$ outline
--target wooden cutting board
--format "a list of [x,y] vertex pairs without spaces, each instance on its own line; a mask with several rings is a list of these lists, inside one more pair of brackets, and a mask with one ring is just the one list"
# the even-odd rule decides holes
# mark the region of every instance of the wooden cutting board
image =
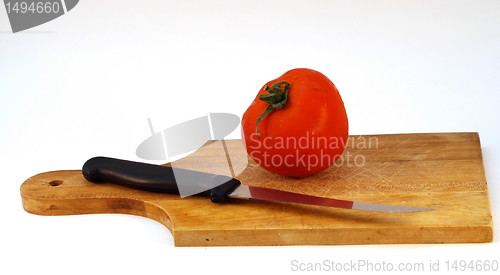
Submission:
[[[492,241],[492,221],[478,133],[437,133],[433,134],[408,134],[361,136],[351,136],[348,146],[343,156],[344,164],[334,166],[313,176],[301,179],[284,177],[272,174],[261,168],[251,161],[239,178],[246,185],[269,187],[282,190],[365,202],[436,208],[432,211],[413,213],[383,213],[251,200],[236,200],[223,204],[213,204],[207,198],[190,197],[182,199],[174,195],[151,193],[110,184],[97,185],[85,180],[79,170],[47,172],[31,177],[22,184],[21,191],[23,206],[27,212],[43,215],[65,215],[99,213],[123,213],[149,217],[163,224],[171,231],[176,246],[281,245],[385,244],[392,243],[464,243]],[[228,168],[226,160],[212,156],[212,149],[201,150],[178,162],[202,170],[208,169],[216,173]],[[229,151],[241,150],[239,157],[247,158],[239,140],[226,141]],[[350,156],[351,166],[346,162]]]

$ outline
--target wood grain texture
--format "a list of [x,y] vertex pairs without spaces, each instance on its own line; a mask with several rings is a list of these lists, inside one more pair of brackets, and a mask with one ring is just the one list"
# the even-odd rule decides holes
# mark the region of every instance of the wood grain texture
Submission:
[[[244,184],[314,195],[366,202],[436,208],[432,211],[416,213],[384,213],[248,200],[235,200],[225,204],[214,204],[205,198],[191,197],[182,199],[174,195],[150,193],[110,184],[94,184],[84,180],[80,170],[47,172],[31,177],[22,184],[21,191],[23,206],[27,212],[43,215],[65,215],[99,213],[123,213],[149,217],[163,224],[171,231],[176,246],[278,245],[384,244],[391,243],[463,243],[492,241],[492,221],[478,133],[437,133],[433,134],[413,134],[352,136],[343,157],[344,163],[304,179],[282,177],[266,171],[249,159],[247,167],[234,167],[243,171],[238,177]],[[227,163],[224,157],[219,157],[214,146],[206,146],[190,156],[174,163],[198,170],[227,174]],[[230,152],[238,158],[248,158],[238,139],[225,142]],[[358,155],[357,164],[345,162],[350,154],[352,162]]]

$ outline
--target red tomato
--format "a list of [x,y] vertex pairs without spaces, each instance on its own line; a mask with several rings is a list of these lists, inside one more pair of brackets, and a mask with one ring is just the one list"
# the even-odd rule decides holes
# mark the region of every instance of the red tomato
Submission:
[[342,99],[335,85],[325,76],[319,72],[309,69],[293,69],[274,80],[270,81],[261,89],[256,97],[244,114],[242,120],[242,137],[248,153],[255,162],[271,172],[286,176],[299,177],[305,177],[321,171],[333,165],[343,152],[348,138],[348,119]]

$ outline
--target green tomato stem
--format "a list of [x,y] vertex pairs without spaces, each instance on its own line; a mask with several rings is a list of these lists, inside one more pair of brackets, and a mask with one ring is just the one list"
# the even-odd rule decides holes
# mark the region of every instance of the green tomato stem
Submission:
[[270,88],[265,85],[264,90],[269,92],[269,94],[260,94],[259,99],[269,104],[265,111],[257,118],[256,125],[256,131],[257,137],[261,138],[258,130],[261,120],[274,110],[280,109],[286,106],[288,99],[288,94],[290,86],[290,83],[283,81],[273,84]]

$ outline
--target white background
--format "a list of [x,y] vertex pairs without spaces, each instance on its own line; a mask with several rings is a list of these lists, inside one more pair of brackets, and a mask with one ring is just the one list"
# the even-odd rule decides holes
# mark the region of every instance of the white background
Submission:
[[[498,259],[499,244],[334,246],[174,248],[171,235],[160,223],[144,218],[125,215],[39,216],[26,213],[22,208],[19,187],[30,176],[49,170],[79,169],[86,159],[98,155],[136,160],[135,147],[150,134],[146,118],[151,118],[157,130],[212,112],[228,112],[242,115],[263,84],[292,68],[303,67],[313,68],[329,76],[341,92],[350,118],[350,134],[371,134],[476,131],[480,133],[494,221],[499,218],[500,198],[500,151],[498,122],[500,98],[500,1],[255,1],[158,1],[82,0],[72,11],[56,20],[20,33],[12,34],[6,12],[0,8],[0,158],[1,176],[0,274],[132,274],[193,272],[216,273],[223,271],[245,274],[265,271],[280,274],[291,272],[291,262],[369,260],[379,262],[424,262],[440,260],[443,271],[445,259]],[[230,137],[239,139],[239,130]]]

